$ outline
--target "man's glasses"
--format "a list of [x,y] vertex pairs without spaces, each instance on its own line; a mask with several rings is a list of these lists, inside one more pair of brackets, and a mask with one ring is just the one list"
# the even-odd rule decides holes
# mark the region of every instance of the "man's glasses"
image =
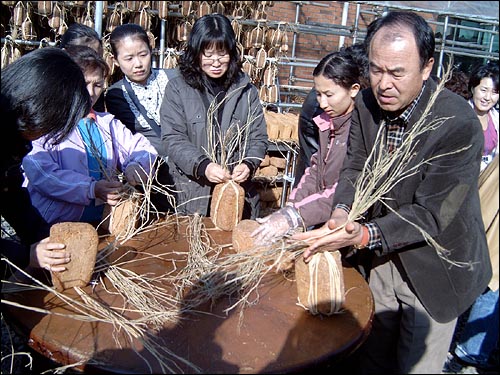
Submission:
[[202,60],[203,64],[207,65],[211,65],[216,61],[217,61],[221,64],[224,64],[229,62],[230,60],[230,56],[229,54],[225,54],[225,55],[214,57],[213,55],[209,57],[207,57],[204,55],[202,55]]

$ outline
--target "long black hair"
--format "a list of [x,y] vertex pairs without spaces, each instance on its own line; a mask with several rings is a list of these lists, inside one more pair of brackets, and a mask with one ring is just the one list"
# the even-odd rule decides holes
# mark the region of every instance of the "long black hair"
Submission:
[[58,144],[68,136],[80,119],[84,117],[91,110],[91,99],[86,87],[84,76],[79,66],[63,50],[53,47],[48,47],[31,51],[3,69],[1,75],[1,104],[2,120],[6,125],[8,133],[23,132],[40,137],[46,135],[52,144]]
[[230,60],[228,64],[228,70],[225,75],[224,84],[226,90],[235,81],[237,76],[241,73],[241,61],[239,52],[236,45],[236,40],[234,31],[228,18],[220,14],[215,13],[206,15],[198,19],[193,26],[188,42],[180,58],[179,67],[181,73],[188,85],[201,91],[204,91],[203,79],[204,73],[201,69],[200,62],[200,56],[206,49],[213,46],[218,49],[226,50],[230,56]]

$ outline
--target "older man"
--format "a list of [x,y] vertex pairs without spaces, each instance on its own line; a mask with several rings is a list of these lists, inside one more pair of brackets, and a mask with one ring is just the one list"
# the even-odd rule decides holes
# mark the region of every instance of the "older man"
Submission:
[[[484,138],[476,116],[463,99],[445,89],[437,97],[426,121],[442,119],[441,125],[421,135],[415,145],[414,156],[409,160],[408,168],[417,167],[416,173],[398,182],[384,197],[384,202],[375,203],[364,216],[366,221],[348,222],[348,215],[353,205],[355,190],[354,184],[372,150],[380,145],[375,141],[379,129],[383,128],[384,152],[390,153],[398,149],[409,132],[420,119],[437,85],[430,77],[434,61],[435,40],[432,30],[423,18],[412,12],[391,12],[370,24],[365,42],[369,57],[371,90],[365,90],[358,96],[350,133],[350,142],[334,200],[334,210],[330,220],[321,229],[296,235],[294,239],[305,240],[318,236],[322,237],[305,250],[304,257],[307,262],[320,245],[328,244],[340,248],[350,246],[375,254],[369,281],[375,301],[375,315],[372,331],[361,353],[361,371],[367,373],[440,373],[453,335],[457,317],[467,309],[486,287],[492,273],[481,214],[478,192],[478,177]],[[423,237],[422,231],[450,253],[440,251]],[[331,230],[346,224],[341,230]]]

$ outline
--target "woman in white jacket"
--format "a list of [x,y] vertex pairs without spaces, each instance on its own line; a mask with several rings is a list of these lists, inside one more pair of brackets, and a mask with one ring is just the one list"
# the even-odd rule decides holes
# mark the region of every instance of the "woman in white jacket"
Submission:
[[[156,150],[142,134],[134,134],[112,115],[91,110],[87,117],[81,120],[78,125],[63,142],[53,147],[47,138],[41,138],[33,143],[33,150],[23,159],[23,166],[28,182],[27,186],[30,192],[32,202],[49,224],[70,221],[83,221],[97,225],[102,219],[104,204],[116,205],[120,199],[124,184],[118,180],[118,174],[123,172],[127,182],[134,186],[146,182],[157,154]],[[76,61],[83,71],[89,93],[94,105],[104,89],[104,83],[109,71],[105,61],[91,48],[80,46],[72,46],[67,49],[68,54]]]

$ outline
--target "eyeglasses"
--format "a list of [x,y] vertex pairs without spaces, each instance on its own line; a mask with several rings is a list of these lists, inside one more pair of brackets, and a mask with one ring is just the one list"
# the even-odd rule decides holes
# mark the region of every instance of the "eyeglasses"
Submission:
[[213,55],[209,57],[202,55],[202,60],[203,64],[207,65],[211,65],[216,61],[217,61],[221,64],[224,64],[229,62],[230,60],[230,56],[229,54],[225,54],[225,55],[214,57]]

